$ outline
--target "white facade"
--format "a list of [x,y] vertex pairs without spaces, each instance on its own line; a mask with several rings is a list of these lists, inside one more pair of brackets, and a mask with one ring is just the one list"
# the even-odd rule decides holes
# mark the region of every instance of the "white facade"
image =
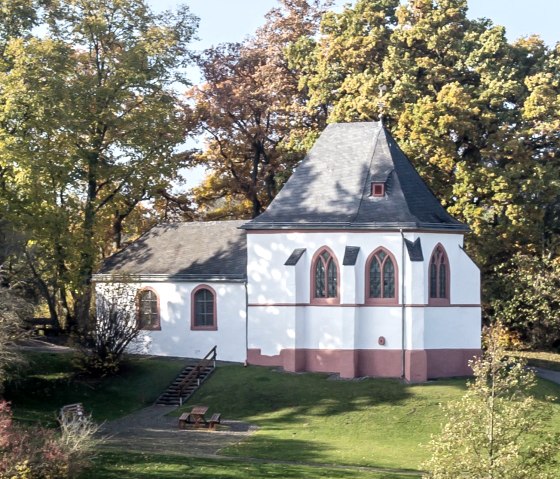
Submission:
[[[216,345],[219,360],[279,365],[292,370],[330,370],[349,377],[364,375],[399,376],[401,371],[409,379],[430,377],[429,357],[427,371],[416,376],[404,372],[406,355],[432,351],[441,355],[431,361],[447,362],[450,352],[470,354],[480,349],[480,290],[478,269],[462,249],[462,233],[441,234],[421,232],[389,232],[362,231],[341,232],[280,231],[263,233],[248,232],[247,237],[247,284],[238,282],[184,282],[165,280],[129,283],[136,292],[149,289],[157,294],[160,329],[142,332],[143,353],[166,356],[201,358]],[[391,253],[396,264],[397,301],[390,305],[366,305],[366,264],[371,253],[381,247]],[[313,255],[326,245],[335,256],[339,273],[339,304],[317,305],[311,299]],[[438,244],[444,247],[449,263],[449,305],[431,306],[429,299],[429,266],[432,253]],[[192,327],[193,308],[191,303],[194,289],[202,286],[211,287],[216,299],[216,328],[212,330],[197,330]],[[404,239],[412,241],[420,239],[424,261],[411,261]],[[347,245],[360,248],[354,265],[342,265]],[[284,265],[292,252],[300,247],[306,249],[295,265]],[[110,283],[97,283],[97,292],[101,295]],[[437,375],[460,375],[464,368],[457,373],[433,373]]]
[[[195,358],[202,358],[216,345],[219,360],[227,361],[244,362],[246,357],[246,293],[244,284],[236,283],[204,283],[159,281],[155,282],[131,282],[129,287],[138,292],[148,288],[156,292],[159,304],[160,330],[142,331],[140,340],[143,345],[142,352],[146,354]],[[216,330],[193,330],[191,325],[192,305],[192,293],[195,288],[202,285],[210,286],[216,294],[216,316],[217,326]],[[101,295],[110,283],[96,283],[96,294]]]
[[[292,348],[319,349],[376,349],[401,348],[403,308],[404,302],[405,349],[458,348],[473,349],[480,348],[480,290],[478,269],[462,249],[462,234],[404,233],[404,237],[411,241],[420,238],[424,255],[424,262],[411,262],[399,232],[376,233],[365,232],[295,232],[268,234],[247,234],[248,258],[249,348],[259,348],[264,355],[278,355],[282,349]],[[397,264],[398,303],[390,306],[365,305],[366,277],[366,262],[369,254],[380,247],[384,247],[393,254]],[[336,256],[340,273],[340,305],[310,305],[312,255],[323,246],[328,246]],[[448,256],[450,267],[450,305],[430,307],[428,295],[429,259],[437,244],[442,244]],[[350,245],[359,247],[360,251],[355,265],[342,266],[345,248]],[[306,248],[306,251],[295,266],[285,266],[284,262],[295,248]],[[379,336],[385,337],[385,345],[379,345]]]
[[[249,360],[257,364],[279,364],[294,370],[326,370],[340,372],[342,376],[371,375],[394,376],[402,375],[412,380],[424,380],[430,377],[466,374],[466,361],[480,350],[480,286],[478,269],[464,251],[462,233],[442,234],[419,232],[379,232],[371,231],[331,232],[290,231],[286,232],[249,232],[247,236],[248,312],[248,346]],[[366,302],[366,268],[368,256],[380,247],[391,253],[396,264],[397,299],[394,304],[372,305]],[[313,255],[326,245],[336,258],[339,271],[339,304],[314,304],[312,297]],[[449,300],[447,305],[431,305],[429,297],[429,266],[432,253],[439,244],[445,249],[449,266]],[[420,239],[424,261],[411,261],[404,239],[412,241]],[[360,247],[355,264],[342,265],[347,246]],[[296,248],[306,248],[296,265],[285,265],[286,260]],[[413,372],[407,362],[420,363],[421,372]],[[419,355],[422,360],[410,359]]]

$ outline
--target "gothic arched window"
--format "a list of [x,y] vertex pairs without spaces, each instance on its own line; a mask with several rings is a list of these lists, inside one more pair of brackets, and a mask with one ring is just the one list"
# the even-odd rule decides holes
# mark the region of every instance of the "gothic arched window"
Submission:
[[449,284],[450,275],[449,274],[449,263],[446,252],[441,244],[438,244],[435,248],[432,254],[429,266],[429,304],[449,304],[450,299]]
[[334,304],[339,303],[339,280],[338,267],[335,256],[329,248],[323,247],[316,254],[313,260],[311,272],[312,282],[311,300],[315,303]]
[[373,304],[397,304],[397,265],[394,257],[389,251],[384,248],[379,248],[371,254],[366,263],[366,303]]

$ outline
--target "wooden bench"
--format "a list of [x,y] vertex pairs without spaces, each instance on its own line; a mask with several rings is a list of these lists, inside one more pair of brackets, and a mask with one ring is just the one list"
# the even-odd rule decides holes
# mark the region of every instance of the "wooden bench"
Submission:
[[215,429],[216,425],[221,423],[220,422],[221,414],[219,413],[214,413],[210,419],[209,422],[209,429]]
[[86,419],[86,414],[82,403],[73,403],[75,404],[64,405],[60,410],[58,418],[59,423],[62,424],[74,421],[78,421],[80,422]]
[[188,423],[189,424],[191,422],[190,419],[190,413],[186,412],[179,417],[179,427],[180,429],[184,429]]
[[36,334],[42,336],[57,336],[61,331],[58,325],[50,318],[28,318],[24,320],[24,325],[27,330],[32,331]]

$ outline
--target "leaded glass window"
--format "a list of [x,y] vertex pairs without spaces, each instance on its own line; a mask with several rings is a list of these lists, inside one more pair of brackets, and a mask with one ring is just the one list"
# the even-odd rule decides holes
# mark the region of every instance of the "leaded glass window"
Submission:
[[388,256],[384,263],[383,274],[383,298],[395,298],[395,270],[392,259]]
[[438,245],[435,249],[430,260],[429,291],[429,298],[436,300],[449,300],[448,279],[449,281],[449,265],[445,251],[441,245]]
[[328,250],[323,250],[316,258],[313,270],[313,293],[315,299],[321,299],[338,298],[338,274],[336,261]]
[[325,279],[325,268],[323,260],[319,258],[316,263],[315,272],[315,298],[323,298],[326,296]]
[[396,278],[394,260],[385,249],[380,249],[371,256],[369,263],[369,268],[368,272],[369,278],[369,288],[368,297],[373,300],[380,299],[396,299]]
[[432,259],[430,265],[430,297],[432,298],[436,298],[437,296],[438,273],[438,269],[435,256],[432,256]]

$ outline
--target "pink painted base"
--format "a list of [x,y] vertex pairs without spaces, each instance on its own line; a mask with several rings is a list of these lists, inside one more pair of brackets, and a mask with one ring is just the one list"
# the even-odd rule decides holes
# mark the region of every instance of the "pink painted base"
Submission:
[[[249,349],[247,358],[248,364],[267,366],[279,366],[288,371],[331,372],[339,373],[342,378],[350,378],[368,376],[375,377],[398,378],[402,376],[402,350],[331,350],[309,349],[282,349],[279,355],[270,356],[262,355],[260,349]],[[472,372],[467,361],[480,354],[480,349],[441,349],[439,350],[419,350],[405,351],[405,379],[410,382],[422,382],[432,378],[438,378],[460,376],[470,376]]]

